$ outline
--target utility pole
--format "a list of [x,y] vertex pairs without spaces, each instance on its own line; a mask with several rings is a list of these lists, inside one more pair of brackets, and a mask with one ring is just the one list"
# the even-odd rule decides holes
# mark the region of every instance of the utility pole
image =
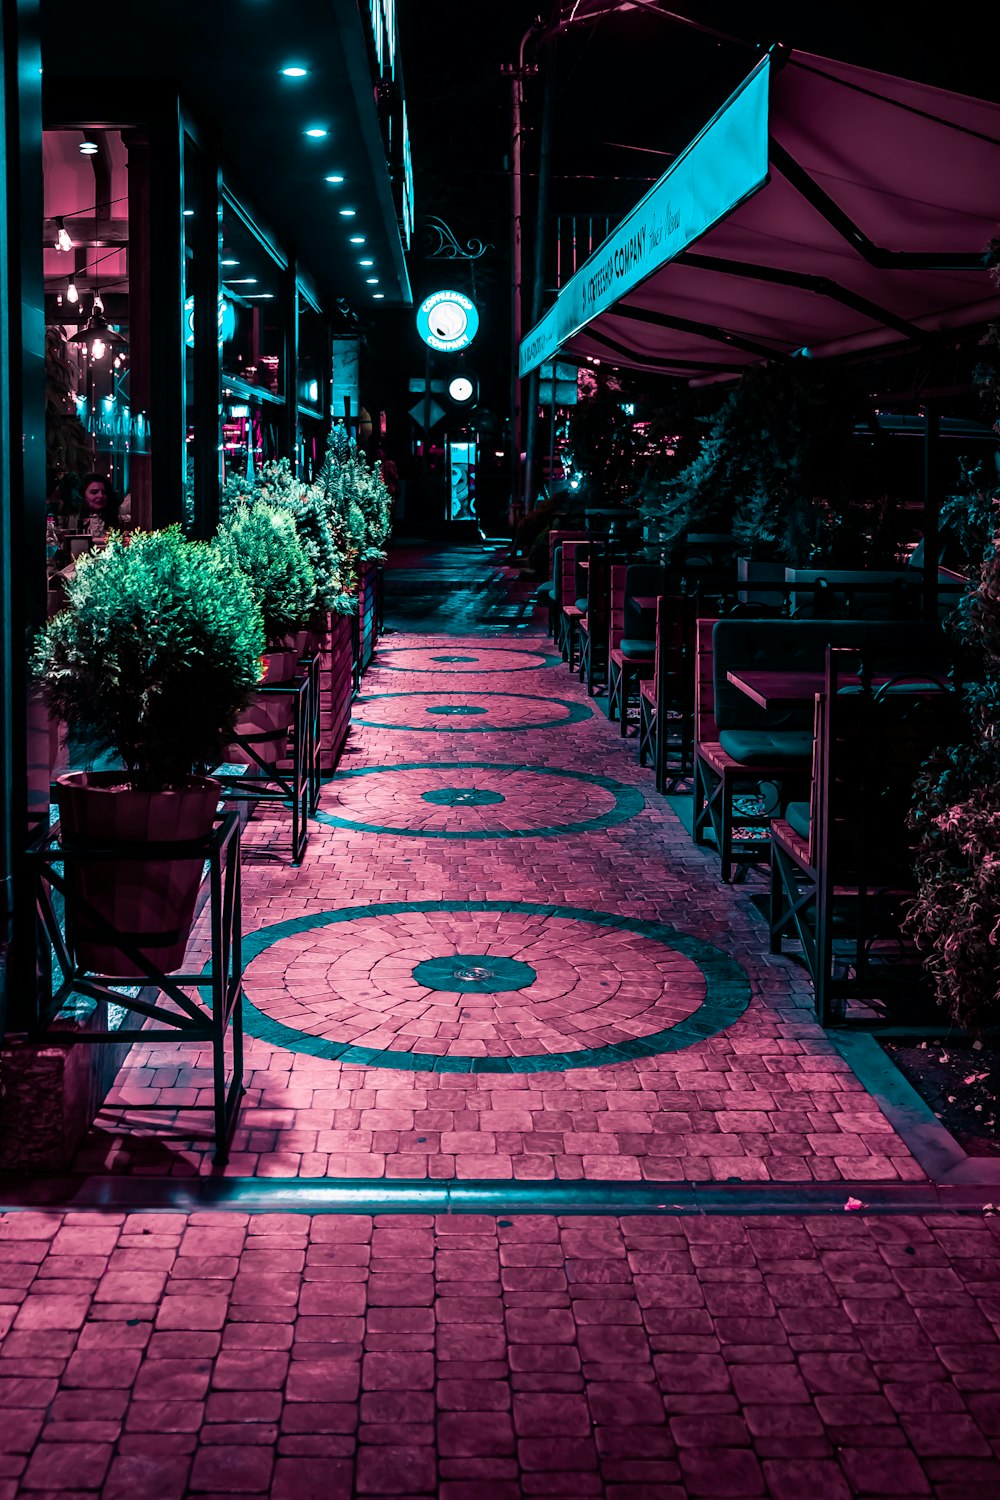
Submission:
[[[558,32],[550,27],[544,59],[543,99],[534,248],[534,269],[530,307],[529,327],[534,327],[541,315],[544,286],[546,231],[550,190],[555,84],[555,51]],[[526,418],[524,489],[524,508],[527,513],[534,507],[535,481],[535,461],[538,445],[538,405],[540,372],[537,366],[529,373]],[[555,379],[553,363],[552,399],[554,416]],[[554,6],[553,27],[559,9]]]
[[523,266],[522,243],[522,156],[523,134],[523,83],[525,76],[538,70],[534,66],[525,64],[525,49],[528,42],[542,27],[543,21],[537,16],[520,40],[517,65],[503,65],[502,73],[511,79],[511,117],[512,139],[511,165],[512,218],[511,263],[512,316],[511,422],[511,520],[514,533],[521,511],[520,488],[520,456],[523,438],[523,415],[520,378],[518,368],[518,354],[522,333],[522,288]]

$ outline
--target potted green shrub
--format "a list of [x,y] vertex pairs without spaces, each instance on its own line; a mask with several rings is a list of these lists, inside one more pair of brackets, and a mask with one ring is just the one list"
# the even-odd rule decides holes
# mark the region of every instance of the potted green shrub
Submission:
[[220,527],[215,542],[221,554],[245,578],[261,612],[265,635],[265,679],[282,682],[293,674],[298,657],[293,640],[298,631],[308,625],[316,606],[316,577],[300,541],[292,518],[285,510],[261,501],[236,504]]
[[143,845],[202,839],[212,830],[220,784],[202,773],[215,765],[258,681],[264,640],[261,616],[248,586],[211,545],[186,542],[178,526],[161,532],[112,535],[103,551],[81,558],[68,587],[68,605],[48,622],[35,651],[34,667],[52,713],[86,735],[97,751],[116,753],[122,768],[99,772],[76,771],[58,778],[56,792],[66,844],[120,843],[123,857],[116,861],[73,862],[67,872],[73,882],[67,904],[67,928],[79,962],[97,973],[135,977],[143,974],[86,916],[87,905],[138,944],[139,950],[164,972],[182,965],[202,869],[201,859],[144,861]]
[[996,537],[992,554],[983,562],[978,585],[968,593],[952,626],[966,655],[964,670],[965,717],[957,722],[955,743],[942,749],[926,764],[918,781],[911,822],[918,835],[916,849],[917,895],[908,913],[906,927],[920,949],[938,1001],[952,1021],[977,1036],[1000,1023],[1000,863],[997,834],[1000,827],[1000,536]]
[[[298,633],[308,627],[316,609],[316,579],[288,510],[256,499],[251,503],[236,503],[219,528],[215,545],[234,573],[243,576],[261,611],[266,645],[261,660],[263,682],[268,686],[289,682],[295,676],[303,649]],[[250,742],[261,760],[273,766],[282,750],[292,711],[291,693],[258,695],[237,724],[238,733]],[[230,754],[230,759],[248,758],[236,747]]]

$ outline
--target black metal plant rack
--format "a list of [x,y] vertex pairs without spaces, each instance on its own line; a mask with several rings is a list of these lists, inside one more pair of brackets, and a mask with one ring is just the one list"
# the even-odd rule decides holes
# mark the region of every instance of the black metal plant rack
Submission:
[[[317,655],[299,664],[299,675],[286,682],[263,685],[256,690],[263,697],[287,697],[291,699],[291,722],[277,727],[234,734],[233,741],[251,758],[247,772],[240,775],[217,769],[212,774],[223,786],[223,798],[228,801],[275,801],[290,805],[292,814],[291,855],[293,865],[301,863],[308,843],[308,819],[318,805],[320,785],[319,743],[319,659]],[[286,770],[264,758],[264,748],[270,745],[281,744],[290,737],[292,742],[291,762]]]
[[[99,1044],[163,1040],[211,1044],[213,1062],[213,1103],[186,1107],[185,1111],[211,1110],[214,1117],[215,1164],[225,1165],[243,1094],[243,1061],[240,830],[237,813],[220,814],[208,838],[179,842],[142,844],[141,857],[146,862],[200,859],[207,868],[211,959],[202,971],[165,973],[140,947],[144,935],[124,933],[78,894],[73,878],[74,866],[121,860],[130,847],[77,840],[64,844],[59,822],[44,832],[29,849],[39,924],[40,979],[32,1038]],[[136,1026],[74,1032],[55,1028],[59,1016],[74,995],[125,1009],[141,1019]],[[90,936],[118,947],[140,973],[125,977],[96,973],[80,964],[74,948],[73,914],[86,922]],[[60,922],[53,893],[65,900],[72,889],[66,922]],[[231,1042],[231,1059],[227,1065],[227,1037]],[[127,991],[141,985],[137,996]]]

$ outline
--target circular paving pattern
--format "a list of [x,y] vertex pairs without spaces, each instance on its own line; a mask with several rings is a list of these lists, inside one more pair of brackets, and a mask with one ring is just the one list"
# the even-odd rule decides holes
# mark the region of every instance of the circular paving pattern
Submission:
[[637,789],[600,776],[556,768],[473,762],[427,762],[338,772],[325,787],[317,822],[357,831],[445,839],[493,839],[551,836],[600,830],[629,819],[644,808],[644,798]]
[[492,648],[471,648],[467,651],[450,652],[441,648],[415,647],[380,647],[378,666],[386,670],[425,673],[452,674],[509,672],[532,670],[555,665],[562,662],[561,656],[518,649]]
[[749,1003],[749,983],[740,965],[712,946],[660,923],[584,909],[519,902],[455,901],[380,904],[315,913],[258,930],[244,939],[246,1028],[252,1036],[283,1049],[344,1063],[434,1072],[539,1072],[611,1065],[688,1047],[734,1024]]
[[[546,729],[574,724],[592,717],[592,708],[584,703],[517,693],[476,693],[474,704],[465,693],[405,692],[370,695],[356,700],[352,713],[352,723],[363,727],[425,732],[464,733]],[[453,722],[475,717],[476,723]]]

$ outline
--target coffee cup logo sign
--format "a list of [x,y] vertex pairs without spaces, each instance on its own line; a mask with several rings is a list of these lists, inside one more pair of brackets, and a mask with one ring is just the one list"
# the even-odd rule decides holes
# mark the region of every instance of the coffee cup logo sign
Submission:
[[479,319],[476,307],[468,297],[456,291],[444,290],[432,294],[421,303],[417,313],[417,330],[422,340],[431,348],[440,352],[455,352],[466,348],[472,341],[478,329]]

